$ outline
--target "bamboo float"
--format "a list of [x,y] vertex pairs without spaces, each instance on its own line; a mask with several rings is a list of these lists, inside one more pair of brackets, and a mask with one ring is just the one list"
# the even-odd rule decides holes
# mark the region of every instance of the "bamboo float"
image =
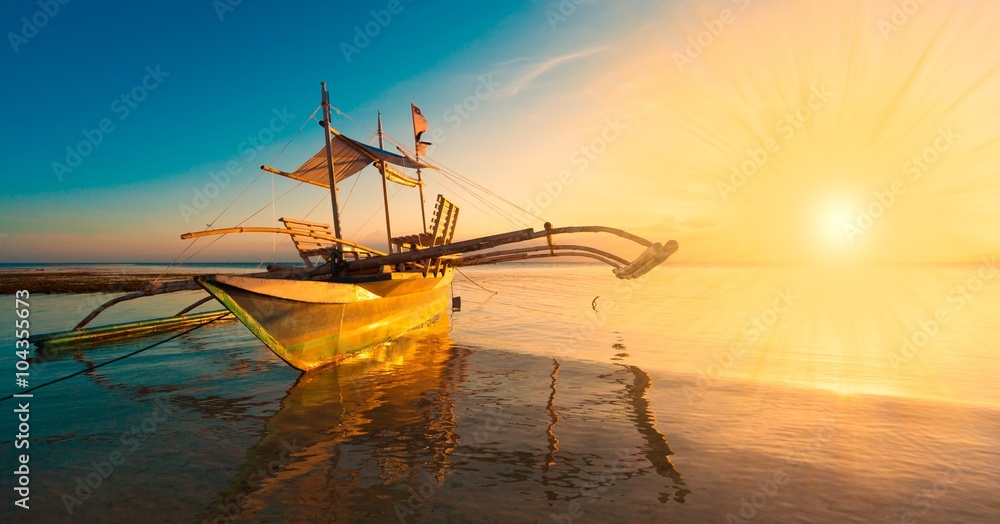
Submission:
[[[207,323],[217,319],[222,315],[227,313],[224,309],[190,315],[170,317],[105,326],[89,329],[78,329],[30,337],[28,340],[37,347],[58,350],[73,346],[92,344],[116,339],[138,337]],[[236,318],[230,313],[219,320],[232,320]]]

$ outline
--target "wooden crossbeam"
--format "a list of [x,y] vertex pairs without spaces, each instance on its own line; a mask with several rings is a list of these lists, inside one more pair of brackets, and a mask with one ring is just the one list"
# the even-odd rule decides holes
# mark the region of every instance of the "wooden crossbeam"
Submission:
[[449,255],[486,249],[500,245],[522,241],[532,238],[533,231],[531,228],[442,245],[420,250],[398,253],[382,256],[374,256],[368,259],[350,262],[345,265],[348,271],[374,268],[383,265],[392,265],[408,263]]

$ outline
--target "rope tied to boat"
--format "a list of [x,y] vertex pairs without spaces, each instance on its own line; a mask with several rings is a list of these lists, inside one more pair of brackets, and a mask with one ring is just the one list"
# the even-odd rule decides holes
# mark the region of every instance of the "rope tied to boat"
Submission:
[[494,295],[495,295],[499,292],[488,289],[472,279],[459,269],[458,267],[453,268],[467,280],[478,287]]

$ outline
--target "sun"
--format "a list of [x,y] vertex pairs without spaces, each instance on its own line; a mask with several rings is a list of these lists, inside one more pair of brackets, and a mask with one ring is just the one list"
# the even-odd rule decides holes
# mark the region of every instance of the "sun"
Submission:
[[839,199],[830,201],[818,209],[817,224],[817,235],[821,240],[822,246],[829,251],[842,252],[855,246],[858,240],[857,236],[852,234],[852,227],[856,227],[856,218],[857,212],[854,205],[845,199]]

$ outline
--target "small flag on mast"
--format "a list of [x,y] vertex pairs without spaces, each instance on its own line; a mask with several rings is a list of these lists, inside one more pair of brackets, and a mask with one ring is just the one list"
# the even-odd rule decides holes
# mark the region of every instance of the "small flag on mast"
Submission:
[[432,143],[421,141],[422,134],[428,130],[429,126],[427,121],[418,107],[411,103],[411,107],[415,142],[415,147],[417,156],[426,156],[427,148]]

